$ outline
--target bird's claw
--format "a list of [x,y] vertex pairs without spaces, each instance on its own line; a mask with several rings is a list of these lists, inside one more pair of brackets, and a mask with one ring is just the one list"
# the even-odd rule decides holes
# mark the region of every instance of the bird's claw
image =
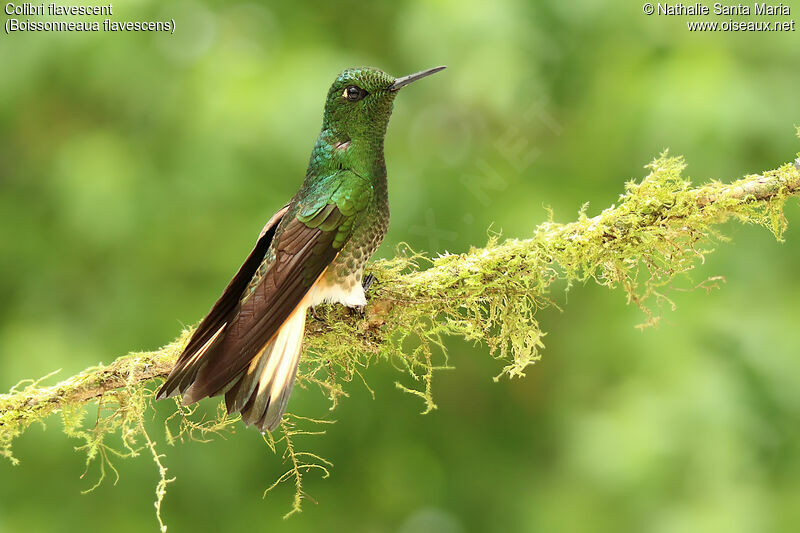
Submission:
[[376,280],[377,279],[374,275],[370,273],[364,279],[362,284],[365,294],[368,290]]
[[[362,284],[363,292],[366,293],[376,280],[376,278],[373,274],[369,274],[364,277]],[[358,305],[349,307],[351,313],[360,315],[362,318],[365,314],[366,304],[366,299],[364,305]]]

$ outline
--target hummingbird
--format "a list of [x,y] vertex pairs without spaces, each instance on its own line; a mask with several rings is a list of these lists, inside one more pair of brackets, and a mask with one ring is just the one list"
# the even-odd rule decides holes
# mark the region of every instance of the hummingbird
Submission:
[[248,257],[192,335],[157,395],[158,400],[180,394],[185,406],[224,393],[228,414],[240,413],[244,424],[257,426],[261,431],[272,431],[279,425],[291,394],[297,371],[308,309],[326,301],[360,309],[367,304],[362,280],[365,264],[381,243],[388,229],[389,213],[387,174],[384,156],[384,140],[395,97],[401,88],[446,68],[441,66],[397,78],[373,67],[349,68],[340,73],[329,89],[324,108],[322,128],[311,153],[305,179],[296,195],[266,223]]

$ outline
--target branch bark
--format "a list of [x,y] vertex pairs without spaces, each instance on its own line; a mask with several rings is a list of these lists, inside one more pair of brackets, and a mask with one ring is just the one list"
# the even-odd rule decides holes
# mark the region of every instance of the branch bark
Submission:
[[[461,334],[477,339],[491,327],[481,320],[484,305],[499,294],[507,301],[514,293],[537,301],[554,279],[581,280],[592,278],[605,285],[622,284],[636,300],[633,278],[627,272],[633,263],[643,263],[650,268],[660,262],[670,277],[689,268],[675,258],[694,260],[696,242],[714,237],[713,227],[731,217],[768,226],[780,237],[782,226],[782,204],[786,198],[800,195],[800,159],[759,175],[750,175],[730,184],[715,182],[694,188],[680,178],[682,159],[663,156],[650,165],[651,174],[638,184],[629,184],[619,204],[592,218],[582,216],[568,225],[548,221],[539,226],[531,239],[513,240],[431,260],[431,268],[419,269],[420,255],[371,264],[379,279],[363,317],[339,309],[329,310],[324,320],[310,317],[305,341],[312,349],[341,343],[356,351],[378,353],[390,340],[390,336],[409,326],[408,317],[442,322],[440,308],[450,306],[444,316],[452,322],[463,318],[458,309],[477,309],[465,319],[473,324],[430,331]],[[123,355],[107,366],[94,367],[50,387],[32,381],[0,396],[0,452],[31,423],[67,406],[82,405],[117,389],[144,384],[167,374],[190,332],[185,330],[175,341],[157,350]],[[533,350],[512,375],[534,360],[538,337],[520,343],[534,342]],[[683,256],[671,250],[677,247],[687,253]],[[515,351],[514,337],[508,336]]]

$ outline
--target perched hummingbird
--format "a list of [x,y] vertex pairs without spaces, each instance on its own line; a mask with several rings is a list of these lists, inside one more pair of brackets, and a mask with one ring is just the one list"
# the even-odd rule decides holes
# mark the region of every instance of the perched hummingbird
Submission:
[[327,94],[321,131],[313,148],[305,180],[293,199],[267,222],[249,256],[190,339],[158,394],[158,400],[182,393],[186,405],[224,393],[228,413],[240,412],[244,423],[271,431],[278,426],[288,402],[297,370],[308,308],[323,302],[337,302],[353,308],[367,305],[362,280],[365,263],[381,243],[388,229],[389,215],[387,178],[383,146],[395,96],[400,88],[445,68],[441,66],[397,79],[375,68],[345,69],[336,79]]

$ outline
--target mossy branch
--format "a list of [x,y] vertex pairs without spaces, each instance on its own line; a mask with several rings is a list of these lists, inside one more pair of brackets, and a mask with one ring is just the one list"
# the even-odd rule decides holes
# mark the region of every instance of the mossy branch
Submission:
[[[590,218],[582,208],[576,221],[564,225],[550,220],[539,225],[529,239],[510,239],[500,243],[493,237],[486,247],[430,259],[402,248],[395,259],[373,262],[368,269],[379,279],[370,291],[369,302],[363,317],[337,307],[324,307],[309,319],[298,383],[302,388],[315,383],[331,399],[332,407],[345,392],[342,384],[362,375],[362,370],[376,359],[387,359],[419,383],[414,388],[398,383],[398,387],[423,397],[427,411],[436,408],[431,394],[432,371],[446,364],[441,347],[443,336],[452,335],[486,342],[492,355],[506,362],[502,374],[521,377],[525,368],[539,358],[543,334],[534,316],[537,310],[554,302],[547,296],[554,281],[565,280],[567,284],[590,281],[610,287],[623,287],[631,301],[645,310],[648,325],[659,318],[649,307],[669,301],[664,293],[677,276],[687,273],[711,251],[710,245],[723,238],[715,228],[729,218],[765,226],[780,240],[786,225],[782,208],[787,197],[800,196],[800,160],[759,175],[750,175],[729,184],[714,182],[695,188],[682,177],[683,159],[663,155],[648,166],[650,173],[640,183],[628,182],[617,204]],[[102,432],[121,430],[127,449],[129,436],[143,432],[141,418],[153,396],[148,384],[166,375],[190,333],[185,330],[175,341],[156,351],[133,353],[119,358],[109,365],[92,368],[52,386],[41,386],[39,381],[24,382],[0,397],[0,453],[11,458],[10,443],[30,425],[57,411],[63,412],[66,433],[86,438],[90,461],[102,446]],[[83,429],[84,406],[94,400],[114,404],[112,423]],[[215,431],[218,427],[188,422],[185,417],[181,431]],[[283,423],[285,438],[293,459],[297,456],[288,441],[291,434]],[[152,440],[144,440],[157,457]],[[299,477],[299,465],[292,467]]]
[[[452,328],[470,338],[480,338],[517,360],[509,371],[515,375],[526,366],[526,359],[519,360],[524,343],[505,352],[497,342],[510,339],[487,330],[499,321],[483,312],[460,314],[459,309],[476,311],[499,296],[502,301],[521,296],[538,300],[557,277],[571,281],[593,279],[603,285],[624,284],[627,289],[636,289],[636,279],[628,277],[640,263],[654,268],[648,288],[655,289],[659,277],[664,280],[692,268],[686,262],[704,255],[696,244],[718,236],[712,227],[731,217],[766,226],[780,239],[785,225],[781,210],[786,197],[800,195],[800,160],[759,175],[750,175],[728,185],[716,181],[694,189],[679,176],[684,167],[682,159],[663,156],[647,166],[652,171],[640,184],[628,183],[619,203],[588,219],[582,210],[577,221],[565,225],[549,221],[539,225],[531,239],[510,239],[499,245],[493,238],[488,246],[460,254],[444,255],[432,260],[408,252],[393,260],[373,262],[370,270],[378,277],[363,318],[337,309],[328,309],[321,317],[311,319],[306,336],[306,351],[333,347],[375,355],[399,345],[386,341],[396,334],[416,334],[431,338]],[[165,377],[191,331],[184,331],[175,341],[155,351],[134,353],[120,357],[108,366],[93,367],[53,386],[42,387],[37,380],[21,384],[0,397],[0,444],[8,444],[8,437],[65,406],[89,402],[113,390]],[[425,321],[425,332],[403,328],[410,320],[416,325]],[[641,302],[648,293],[630,292],[632,299]],[[310,359],[322,362],[329,360],[323,351]],[[420,269],[422,262],[431,262],[430,268]],[[502,306],[486,311],[503,312]],[[315,373],[303,373],[306,380]]]

